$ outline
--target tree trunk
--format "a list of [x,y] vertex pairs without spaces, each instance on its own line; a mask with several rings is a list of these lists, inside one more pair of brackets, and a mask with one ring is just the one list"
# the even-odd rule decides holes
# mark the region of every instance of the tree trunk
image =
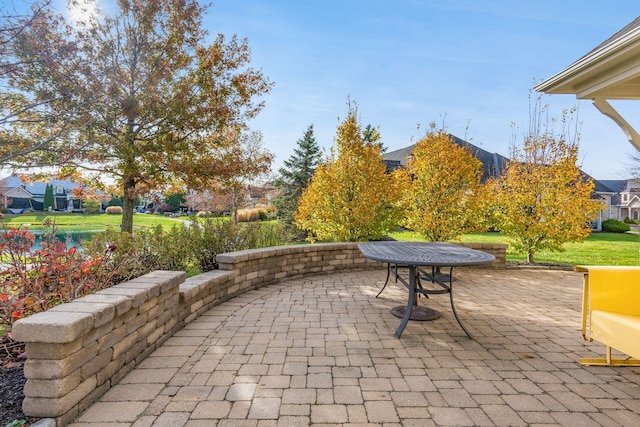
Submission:
[[527,262],[529,263],[533,263],[534,261],[534,253],[530,251],[528,251],[527,256]]
[[135,183],[134,179],[129,177],[125,177],[124,181],[123,194],[123,210],[121,226],[121,232],[133,233],[133,215],[134,211],[135,191]]

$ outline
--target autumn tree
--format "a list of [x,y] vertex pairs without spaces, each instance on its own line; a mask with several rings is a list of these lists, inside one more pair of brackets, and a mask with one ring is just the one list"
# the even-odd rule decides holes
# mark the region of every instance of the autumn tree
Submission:
[[527,262],[534,262],[535,254],[542,250],[561,251],[565,243],[581,241],[591,233],[590,222],[597,217],[602,204],[591,198],[594,188],[593,180],[585,177],[578,165],[578,135],[572,131],[572,112],[566,112],[560,122],[562,130],[554,131],[555,119],[550,122],[542,120],[546,107],[541,106],[538,99],[534,107],[530,125],[521,147],[514,146],[511,160],[498,181],[494,182],[494,190],[499,202],[497,219],[499,229],[510,237],[512,246],[517,250],[527,253]]
[[298,139],[297,144],[297,148],[294,148],[294,152],[278,171],[280,176],[274,182],[274,186],[282,191],[281,195],[274,200],[274,205],[278,211],[278,215],[281,220],[288,224],[292,223],[294,214],[297,209],[299,198],[313,176],[321,158],[321,150],[314,136],[313,125],[309,125],[302,138]]
[[406,183],[401,203],[405,216],[402,225],[420,234],[430,241],[441,242],[457,238],[462,234],[475,228],[479,218],[479,208],[480,182],[482,174],[482,163],[472,155],[470,148],[456,144],[451,136],[441,129],[437,130],[432,126],[430,131],[416,144],[411,157],[407,163],[407,167],[402,171]]
[[309,240],[332,241],[365,241],[379,238],[392,227],[397,225],[398,213],[395,205],[398,199],[395,176],[387,173],[377,141],[365,142],[358,120],[356,108],[350,108],[346,119],[338,126],[334,146],[328,159],[319,165],[310,183],[301,195],[295,217],[295,225],[309,233]]
[[73,112],[72,131],[63,141],[46,145],[35,159],[41,164],[54,165],[71,164],[115,177],[120,185],[123,202],[122,231],[132,232],[134,199],[143,192],[161,188],[168,180],[187,179],[215,156],[217,149],[229,143],[228,131],[239,134],[248,120],[256,115],[263,105],[254,100],[269,91],[272,85],[260,72],[250,68],[250,54],[247,41],[218,35],[211,44],[207,44],[208,34],[203,30],[202,21],[206,8],[196,0],[121,0],[113,15],[97,15],[70,26],[49,9],[12,41],[12,50],[19,59],[33,65],[11,76],[18,93],[28,94],[35,99],[56,98],[51,108],[56,111]]
[[[48,19],[46,10],[50,4],[50,0],[31,2],[19,10],[14,2],[1,2],[0,7],[0,165],[7,167],[21,166],[28,160],[30,154],[61,138],[68,129],[75,110],[63,111],[54,107],[63,94],[48,93],[45,87],[35,88],[35,91],[24,90],[16,76],[24,74],[42,59],[34,58],[26,59],[19,54],[17,42],[22,34],[30,30],[42,20]],[[47,61],[56,61],[65,54],[65,49],[47,51]]]
[[218,138],[219,143],[214,153],[202,153],[208,157],[208,161],[195,163],[189,162],[182,162],[177,167],[179,171],[184,169],[184,175],[188,176],[183,183],[188,188],[203,189],[229,196],[233,219],[237,222],[237,211],[244,206],[248,185],[257,183],[270,174],[274,155],[264,147],[262,134],[258,131],[244,132],[235,129],[227,131],[224,138]]

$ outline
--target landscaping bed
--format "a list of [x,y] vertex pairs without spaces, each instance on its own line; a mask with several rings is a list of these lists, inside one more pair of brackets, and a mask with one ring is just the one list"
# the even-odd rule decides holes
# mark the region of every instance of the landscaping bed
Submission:
[[23,390],[26,380],[24,373],[24,344],[13,341],[5,336],[0,338],[0,397],[0,426],[4,427],[10,423],[17,420],[23,420],[27,423],[21,425],[29,426],[39,419],[38,418],[28,417],[22,412],[22,404],[24,397]]

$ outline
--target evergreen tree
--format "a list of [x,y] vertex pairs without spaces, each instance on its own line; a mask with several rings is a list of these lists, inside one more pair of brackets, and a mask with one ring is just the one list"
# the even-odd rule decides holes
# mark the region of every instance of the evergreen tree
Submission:
[[377,144],[379,147],[382,154],[386,153],[387,149],[383,144],[381,140],[381,135],[378,127],[375,127],[369,124],[362,130],[362,137],[364,142],[370,144]]
[[287,224],[292,224],[294,213],[297,209],[299,197],[307,186],[319,163],[321,156],[321,151],[314,136],[313,125],[309,125],[302,138],[297,141],[298,146],[288,160],[284,160],[284,167],[279,169],[279,178],[275,180],[274,186],[283,192],[274,202],[274,206],[277,208],[280,219]]
[[49,208],[54,209],[55,207],[55,202],[54,198],[53,187],[51,184],[47,184],[45,190],[43,209],[45,212],[49,210]]
[[298,227],[308,232],[308,241],[363,241],[379,239],[390,229],[398,224],[400,211],[397,209],[400,193],[396,174],[388,174],[377,141],[365,141],[355,108],[350,108],[347,118],[338,127],[335,140],[337,145],[332,148],[330,157],[319,165],[312,179],[300,198],[295,216],[295,222]]

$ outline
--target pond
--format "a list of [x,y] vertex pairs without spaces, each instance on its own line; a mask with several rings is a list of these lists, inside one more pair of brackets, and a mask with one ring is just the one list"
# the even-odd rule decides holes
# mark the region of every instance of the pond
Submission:
[[[103,233],[100,231],[58,231],[54,236],[59,240],[67,244],[67,247],[81,247],[83,241],[88,241],[98,234]],[[41,244],[42,238],[40,237],[44,234],[44,230],[30,230],[35,237],[35,243],[32,248],[32,250],[36,250],[41,249]]]

